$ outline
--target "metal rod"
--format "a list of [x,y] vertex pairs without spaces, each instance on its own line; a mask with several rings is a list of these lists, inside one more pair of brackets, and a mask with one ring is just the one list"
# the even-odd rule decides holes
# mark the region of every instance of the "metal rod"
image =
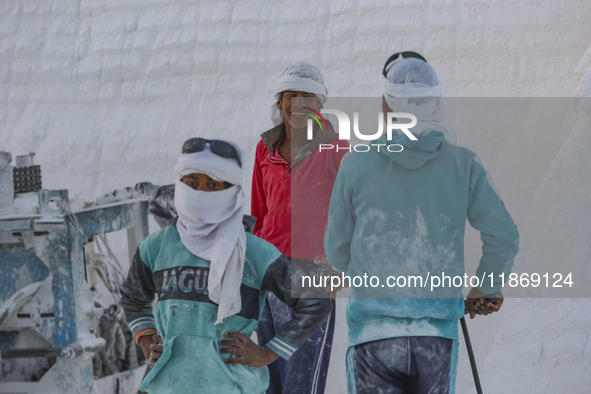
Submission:
[[471,343],[466,323],[464,316],[460,320],[461,325],[466,345],[473,375],[477,393],[479,394],[483,394],[477,368],[472,346]]
[[0,359],[19,358],[36,358],[59,357],[64,357],[64,348],[29,348],[27,349],[9,349],[0,351]]

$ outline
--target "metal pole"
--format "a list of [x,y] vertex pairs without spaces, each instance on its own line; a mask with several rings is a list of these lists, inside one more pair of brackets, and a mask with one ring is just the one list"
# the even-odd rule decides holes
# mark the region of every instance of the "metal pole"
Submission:
[[29,348],[27,349],[12,349],[4,350],[0,351],[1,359],[18,358],[35,358],[58,357],[64,357],[64,348]]
[[477,394],[483,394],[479,377],[478,373],[475,359],[467,327],[466,322],[464,316],[460,320],[469,358],[472,371],[476,388]]

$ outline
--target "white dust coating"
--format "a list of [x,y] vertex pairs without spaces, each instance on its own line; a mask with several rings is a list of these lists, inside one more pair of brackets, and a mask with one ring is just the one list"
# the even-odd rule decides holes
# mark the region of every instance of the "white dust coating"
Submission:
[[[409,322],[401,323],[399,328],[401,332],[406,332],[410,337],[414,331],[415,332],[419,331],[425,335],[439,335],[441,331],[427,321],[423,320],[414,320]],[[364,330],[364,336],[378,338],[382,337],[383,331],[383,326],[369,324]]]
[[[415,50],[425,55],[437,72],[446,96],[554,97],[571,95],[588,66],[590,56],[588,31],[591,2],[584,0],[561,2],[543,0],[449,1],[376,2],[347,0],[336,2],[267,2],[264,7],[236,1],[203,2],[112,0],[75,2],[70,0],[38,1],[16,0],[2,3],[0,12],[0,149],[18,155],[36,151],[36,162],[42,166],[44,188],[65,189],[92,202],[99,195],[143,181],[164,184],[173,182],[173,167],[185,139],[196,135],[233,139],[245,148],[245,189],[249,191],[255,147],[260,133],[269,127],[268,106],[276,78],[283,68],[296,61],[307,61],[321,69],[331,96],[380,96],[377,76],[388,55],[398,50]],[[591,321],[588,300],[543,301],[529,300],[506,300],[503,313],[469,322],[486,393],[543,392],[547,381],[556,382],[557,389],[545,388],[545,392],[585,393],[581,386],[591,373],[581,371],[591,358],[588,336]],[[526,246],[525,222],[536,224],[528,210],[513,207],[529,207],[561,145],[550,144],[562,130],[550,135],[531,130],[519,140],[536,141],[536,149],[544,152],[512,150],[512,144],[503,144],[502,149],[484,156],[495,136],[474,133],[470,141],[499,185],[507,206],[519,226]],[[345,300],[338,300],[337,325],[328,382],[331,394],[346,393],[345,366],[346,345]],[[584,231],[587,220],[552,215],[554,204],[570,196],[551,193],[552,208],[542,214],[561,220],[562,227],[541,235],[544,241],[574,246],[562,233],[564,227]],[[461,344],[457,393],[465,393],[472,384],[470,370]],[[587,178],[577,180],[555,166],[556,183],[583,186]],[[589,156],[572,157],[572,165],[583,165]],[[480,240],[476,235],[466,247],[478,250]],[[531,172],[519,172],[526,161]],[[566,260],[556,258],[557,266]]]
[[[447,275],[451,274],[452,268],[457,267],[456,254],[454,250],[457,231],[447,245],[433,245],[429,236],[429,229],[424,216],[418,207],[401,212],[393,209],[389,212],[378,208],[370,208],[367,216],[357,224],[360,228],[359,233],[359,244],[363,245],[362,261],[357,263],[364,267],[361,272],[365,273],[369,276],[377,276],[383,284],[389,276],[420,276],[425,278],[428,272],[435,274],[447,271]],[[419,297],[425,294],[425,289],[409,285],[405,287],[378,287],[378,293],[383,297],[400,297],[404,295],[411,297]]]

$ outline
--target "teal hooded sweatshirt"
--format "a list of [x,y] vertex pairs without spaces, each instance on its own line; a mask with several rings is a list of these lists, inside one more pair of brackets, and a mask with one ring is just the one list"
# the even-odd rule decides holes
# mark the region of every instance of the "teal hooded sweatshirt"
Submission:
[[[225,333],[238,332],[250,337],[257,326],[267,293],[271,292],[293,309],[292,319],[277,329],[275,337],[265,345],[281,357],[288,360],[326,318],[332,309],[332,304],[328,298],[291,298],[291,259],[281,254],[275,246],[247,232],[246,237],[246,255],[242,281],[240,288],[242,307],[239,313],[228,317],[216,325],[218,306],[209,299],[208,284],[210,262],[193,254],[183,245],[176,227],[172,225],[152,234],[140,244],[131,266],[128,276],[121,289],[123,307],[133,336],[146,329],[155,329],[163,336],[164,352],[140,385],[140,390],[153,394],[182,394],[186,393],[217,394],[265,393],[269,383],[269,373],[267,367],[257,368],[242,364],[227,363],[223,360],[232,356],[226,353],[221,353],[218,341],[226,339]],[[151,307],[156,296],[158,301]]]
[[[475,274],[481,280],[478,287],[483,293],[492,294],[502,289],[501,273],[507,280],[518,249],[518,230],[474,152],[445,142],[443,133],[434,130],[424,135],[416,135],[417,141],[410,140],[406,135],[398,135],[388,142],[385,135],[372,143],[369,152],[350,152],[344,156],[333,189],[325,238],[325,248],[328,260],[335,268],[351,278],[376,276],[380,283],[353,279],[347,311],[349,346],[387,338],[410,336],[434,336],[458,339],[457,321],[464,315],[463,289],[465,284],[464,253],[464,232],[466,220],[481,233],[483,255]],[[453,277],[462,277],[462,284],[457,280],[452,284]]]

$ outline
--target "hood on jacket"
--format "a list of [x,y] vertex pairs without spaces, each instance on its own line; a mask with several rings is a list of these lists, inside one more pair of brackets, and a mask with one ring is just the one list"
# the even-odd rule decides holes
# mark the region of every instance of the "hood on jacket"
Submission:
[[402,146],[403,150],[399,152],[390,152],[383,146],[379,146],[379,154],[385,155],[389,158],[405,168],[412,170],[420,168],[428,161],[438,157],[445,143],[443,133],[436,130],[432,130],[425,134],[415,135],[418,141],[410,140],[405,134],[395,135],[391,141],[387,141],[387,134],[385,133],[378,139],[372,142],[371,148],[378,153],[378,146],[372,144],[384,144],[388,145],[397,144]]

